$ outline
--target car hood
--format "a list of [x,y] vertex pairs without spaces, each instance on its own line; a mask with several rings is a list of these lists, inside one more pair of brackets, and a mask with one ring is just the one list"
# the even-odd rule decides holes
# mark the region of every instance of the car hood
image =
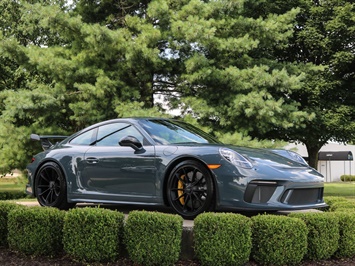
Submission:
[[307,180],[311,179],[316,182],[323,181],[323,175],[313,168],[308,165],[300,163],[291,159],[275,153],[269,150],[230,146],[226,146],[229,148],[239,153],[252,163],[254,167],[254,170],[260,174],[265,173],[269,173],[269,177],[272,176],[276,178],[281,178],[285,177],[290,178],[294,178],[298,180]]
[[262,149],[242,147],[227,145],[226,147],[231,149],[239,153],[249,160],[254,164],[257,163],[261,163],[261,162],[273,165],[273,166],[282,168],[286,167],[287,168],[291,167],[304,168],[310,168],[309,166],[290,159],[281,155],[275,153],[271,151],[266,149]]

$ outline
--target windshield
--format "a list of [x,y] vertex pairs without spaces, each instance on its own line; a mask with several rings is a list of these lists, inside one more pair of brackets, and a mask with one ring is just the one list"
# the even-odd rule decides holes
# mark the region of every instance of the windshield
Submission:
[[158,120],[145,120],[142,124],[142,126],[157,144],[165,145],[172,144],[177,144],[196,143],[200,144],[207,143],[220,143],[211,136],[195,127],[186,123],[174,120]]

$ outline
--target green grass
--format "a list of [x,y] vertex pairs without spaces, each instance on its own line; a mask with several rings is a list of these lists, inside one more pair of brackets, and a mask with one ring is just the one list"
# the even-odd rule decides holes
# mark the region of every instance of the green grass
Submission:
[[[355,200],[355,182],[335,182],[337,183],[331,182],[333,183],[325,183],[324,186],[325,187],[324,192],[324,196],[338,196],[350,198],[354,198]],[[27,181],[25,176],[17,176],[19,177],[7,178],[0,178],[0,192],[4,192],[5,191],[9,192],[14,191],[24,191]]]
[[337,183],[331,182],[333,183],[325,183],[324,186],[324,196],[337,196],[349,198],[355,198],[355,182],[335,182]]
[[[27,181],[27,180],[26,176],[23,175],[17,176],[9,178],[1,177],[0,180],[0,193],[14,193],[16,196],[16,193],[22,193],[25,195],[27,195],[23,192],[25,192]],[[22,198],[14,199],[8,199],[11,201],[17,201],[15,202],[22,201],[35,201],[36,199],[31,197],[28,195]]]
[[26,177],[22,176],[17,176],[19,177],[5,178],[4,177],[0,178],[0,191],[3,192],[25,191],[26,184],[27,182]]

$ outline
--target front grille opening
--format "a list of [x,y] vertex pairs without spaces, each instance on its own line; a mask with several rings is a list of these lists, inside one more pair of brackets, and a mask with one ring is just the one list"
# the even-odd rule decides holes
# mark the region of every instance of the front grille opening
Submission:
[[248,186],[244,195],[244,201],[250,203],[267,203],[270,199],[274,193],[277,187],[277,185],[273,183],[268,184],[266,183],[259,183],[261,184],[255,183],[250,183]]
[[294,189],[285,191],[285,192],[281,198],[281,202],[286,204],[295,205],[301,205],[314,204],[322,202],[323,194],[323,188],[304,188],[302,189]]

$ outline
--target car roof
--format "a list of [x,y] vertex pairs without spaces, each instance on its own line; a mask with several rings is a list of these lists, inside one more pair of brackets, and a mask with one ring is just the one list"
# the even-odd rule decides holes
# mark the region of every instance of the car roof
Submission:
[[135,124],[139,121],[150,120],[161,120],[178,121],[175,119],[166,118],[154,117],[129,117],[125,118],[119,118],[111,119],[99,122],[86,127],[74,133],[72,136],[80,134],[85,131],[104,125],[117,122],[129,122]]

